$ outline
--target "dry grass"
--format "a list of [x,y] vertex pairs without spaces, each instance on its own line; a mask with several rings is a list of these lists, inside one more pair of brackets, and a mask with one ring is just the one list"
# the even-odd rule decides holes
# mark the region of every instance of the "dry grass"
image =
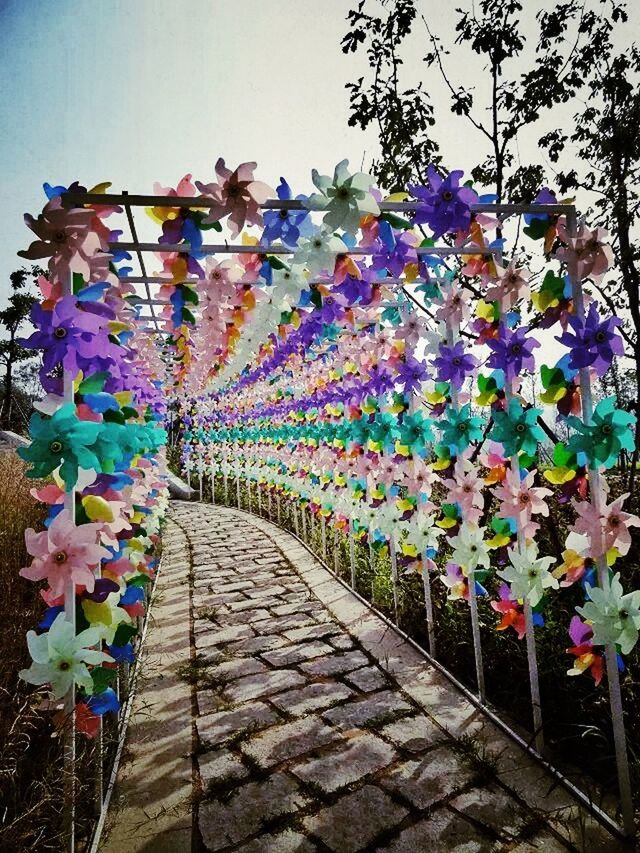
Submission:
[[30,562],[24,544],[24,530],[29,527],[41,529],[47,511],[29,493],[34,483],[26,478],[24,464],[12,453],[0,453],[0,601],[3,605],[0,620],[0,850],[26,851],[59,849],[58,827],[60,802],[60,771],[58,742],[52,738],[53,729],[50,714],[37,710],[38,698],[34,691],[18,679],[18,671],[30,663],[25,638],[26,631],[36,626],[44,609],[38,585],[19,577],[19,569]]

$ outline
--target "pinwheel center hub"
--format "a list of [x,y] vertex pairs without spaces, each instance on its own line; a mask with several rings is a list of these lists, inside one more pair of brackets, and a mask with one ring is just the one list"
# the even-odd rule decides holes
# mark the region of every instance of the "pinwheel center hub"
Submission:
[[604,424],[602,427],[602,433],[605,435],[609,435],[612,431],[612,426],[608,424]]
[[531,568],[528,573],[528,576],[532,579],[537,577],[537,573],[536,569],[532,568]]
[[446,202],[450,202],[453,198],[453,192],[450,190],[445,190],[442,195],[443,200]]
[[460,357],[456,357],[452,359],[452,364],[455,366],[459,366],[462,364],[462,360]]
[[607,338],[606,334],[602,331],[598,331],[595,336],[595,339],[597,343],[601,343],[605,342]]
[[235,198],[239,197],[241,193],[240,187],[236,184],[232,184],[227,187],[227,192],[230,197]]
[[520,423],[518,423],[515,427],[515,431],[520,434],[524,433],[526,428],[524,424]]
[[512,353],[512,354],[517,355],[521,354],[522,350],[522,345],[518,344],[514,344],[511,349]]
[[54,558],[55,563],[59,564],[63,564],[67,559],[67,555],[65,551],[59,551],[55,553]]
[[64,231],[60,230],[54,233],[53,237],[53,241],[58,243],[62,243],[66,242],[66,235]]
[[61,671],[68,671],[71,669],[71,665],[69,661],[65,660],[62,660],[58,665],[58,669]]
[[279,217],[283,220],[286,220],[288,217],[288,212],[286,209],[282,208],[279,213]]
[[55,329],[54,333],[54,337],[58,339],[64,339],[67,335],[67,330],[62,327],[59,327]]
[[347,200],[349,197],[349,190],[345,187],[340,187],[337,192],[337,197],[342,200]]
[[63,448],[62,442],[55,440],[50,443],[49,448],[52,453],[57,454],[61,452]]
[[609,519],[609,526],[615,528],[619,527],[620,525],[620,519],[617,515],[612,515]]

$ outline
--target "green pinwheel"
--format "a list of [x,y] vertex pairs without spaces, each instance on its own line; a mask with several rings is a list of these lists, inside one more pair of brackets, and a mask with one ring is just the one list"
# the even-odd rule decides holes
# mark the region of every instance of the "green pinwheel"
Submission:
[[32,441],[28,447],[20,448],[18,454],[33,466],[28,472],[28,476],[34,478],[45,477],[60,466],[60,475],[68,492],[73,488],[78,480],[78,468],[93,469],[99,472],[103,471],[100,455],[96,448],[96,442],[103,428],[103,424],[78,419],[75,404],[69,403],[64,405],[49,418],[38,413],[33,414],[28,425]]
[[462,453],[472,441],[478,441],[482,439],[483,435],[482,429],[483,419],[479,417],[472,417],[470,405],[466,403],[457,411],[451,407],[447,407],[445,419],[439,425],[442,432],[442,443],[448,447],[452,453]]
[[567,444],[570,453],[584,453],[590,463],[597,466],[601,465],[608,469],[614,466],[622,449],[634,451],[634,438],[631,428],[635,423],[636,419],[634,415],[615,407],[615,396],[601,400],[594,411],[591,424],[586,424],[574,415],[567,419],[567,424],[576,431]]
[[518,399],[511,399],[507,411],[493,413],[494,424],[488,436],[490,440],[501,443],[507,456],[514,456],[521,452],[523,452],[532,457],[536,454],[538,443],[544,439],[544,434],[536,422],[542,411],[536,408],[524,409]]

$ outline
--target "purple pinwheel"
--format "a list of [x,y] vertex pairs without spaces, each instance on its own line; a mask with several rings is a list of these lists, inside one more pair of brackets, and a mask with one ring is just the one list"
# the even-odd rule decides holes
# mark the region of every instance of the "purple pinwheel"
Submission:
[[409,188],[413,196],[421,202],[417,207],[413,220],[414,224],[427,224],[433,232],[433,237],[437,239],[446,233],[459,230],[468,231],[471,223],[471,214],[470,205],[478,201],[477,193],[465,186],[460,187],[459,182],[464,173],[459,170],[452,171],[443,179],[431,164],[427,171],[430,187],[418,186],[410,186]]
[[555,339],[571,350],[570,354],[569,367],[574,370],[590,367],[594,369],[598,376],[603,376],[609,368],[615,356],[622,356],[624,352],[623,341],[616,328],[622,325],[622,321],[616,317],[611,317],[605,320],[601,320],[596,302],[592,302],[585,320],[569,314],[568,321],[573,330],[573,334],[567,330]]
[[499,330],[499,338],[489,338],[486,342],[492,352],[487,362],[487,366],[493,369],[503,369],[508,380],[513,379],[521,373],[524,369],[535,370],[535,362],[532,351],[541,345],[538,341],[532,338],[526,338],[527,328],[522,327],[513,332],[501,323]]
[[[58,301],[52,311],[45,311],[39,303],[35,303],[31,310],[31,319],[37,330],[27,339],[21,342],[26,349],[43,349],[43,373],[49,373],[60,364],[75,377],[81,368],[78,359],[78,355],[90,358],[95,354],[95,343],[103,321],[98,315],[78,308],[75,296],[69,295]],[[104,338],[109,341],[105,333]]]
[[397,382],[404,387],[405,393],[410,393],[420,388],[422,384],[428,377],[428,371],[425,364],[410,356],[404,361],[399,363],[397,369]]
[[335,292],[341,294],[346,300],[348,305],[352,305],[358,303],[366,305],[371,303],[373,296],[373,282],[375,279],[372,270],[364,269],[362,278],[357,278],[348,274],[339,286],[335,288]]
[[[311,222],[308,209],[292,210],[278,209],[280,210],[264,211],[263,218],[265,228],[263,234],[262,241],[267,244],[271,244],[279,239],[285,245],[292,248],[297,246],[300,236],[308,234],[311,227]],[[279,199],[285,201],[291,200],[292,196],[291,190],[285,179],[281,177],[276,191]],[[298,196],[297,200],[306,200],[306,196]]]
[[378,222],[380,242],[380,247],[373,256],[372,268],[379,271],[384,270],[397,277],[402,274],[406,265],[410,263],[417,263],[418,259],[416,248],[416,237],[410,232],[403,232],[398,237],[390,224],[384,220]]
[[459,390],[462,386],[465,379],[478,365],[478,361],[475,356],[465,352],[464,342],[459,341],[452,346],[441,343],[439,348],[440,354],[435,358],[433,363],[437,370],[436,382],[450,382]]

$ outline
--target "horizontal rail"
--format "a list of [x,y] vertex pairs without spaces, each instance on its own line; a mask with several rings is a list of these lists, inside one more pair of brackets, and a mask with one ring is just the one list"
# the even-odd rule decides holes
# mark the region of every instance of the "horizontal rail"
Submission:
[[[280,245],[271,246],[262,244],[253,245],[235,244],[218,244],[204,245],[194,248],[197,253],[206,255],[225,254],[295,255],[295,249]],[[417,255],[427,256],[432,255],[442,257],[455,256],[486,255],[496,256],[502,253],[502,249],[494,247],[468,246],[460,247],[441,246],[427,247],[416,247]],[[108,243],[111,251],[153,252],[161,254],[168,253],[190,253],[192,246],[188,243],[170,244],[123,242]],[[348,247],[343,251],[332,253],[338,256],[350,255],[365,256],[373,256],[380,251],[373,247]]]
[[[196,197],[166,196],[127,194],[64,192],[61,196],[63,204],[67,207],[89,205],[115,206],[126,205],[131,206],[205,209],[219,205],[218,201],[206,196]],[[566,204],[502,204],[479,203],[469,205],[473,212],[495,213],[499,215],[511,215],[531,213],[540,213],[552,215],[566,214],[576,209],[574,205]],[[270,199],[258,206],[263,210],[308,210],[301,201],[294,199],[288,200]],[[414,212],[420,205],[419,201],[380,202],[379,207],[382,212]]]

